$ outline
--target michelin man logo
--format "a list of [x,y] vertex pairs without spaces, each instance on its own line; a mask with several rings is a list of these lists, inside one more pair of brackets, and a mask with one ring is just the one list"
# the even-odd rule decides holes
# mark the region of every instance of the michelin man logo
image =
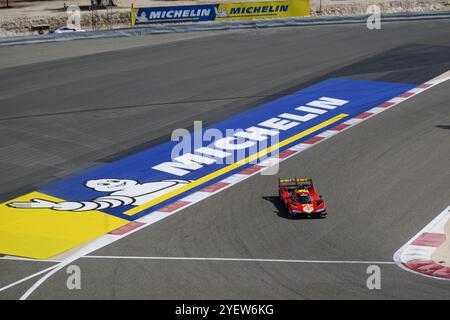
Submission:
[[83,211],[98,210],[128,205],[138,206],[150,201],[164,194],[190,183],[190,181],[184,180],[165,180],[153,182],[141,183],[135,180],[117,179],[99,179],[97,180],[90,180],[85,183],[85,186],[99,192],[106,192],[111,193],[107,196],[102,196],[90,201],[74,201],[54,202],[42,199],[35,198],[28,202],[15,202],[7,204],[10,207],[24,209],[49,209],[61,211]]
[[220,18],[224,18],[228,17],[228,15],[226,9],[227,8],[222,8],[221,12],[219,12],[217,8],[213,8],[215,9],[216,16]]
[[136,11],[134,14],[136,22],[137,21],[147,21],[146,13],[145,12],[141,12],[141,13],[140,17]]

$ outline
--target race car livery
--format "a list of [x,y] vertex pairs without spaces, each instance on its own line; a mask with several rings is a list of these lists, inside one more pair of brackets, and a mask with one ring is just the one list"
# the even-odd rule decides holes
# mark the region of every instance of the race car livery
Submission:
[[309,178],[297,178],[295,179],[279,179],[279,195],[280,199],[286,206],[289,218],[296,217],[326,217],[327,213],[326,208],[326,204],[321,195],[319,195],[311,179]]

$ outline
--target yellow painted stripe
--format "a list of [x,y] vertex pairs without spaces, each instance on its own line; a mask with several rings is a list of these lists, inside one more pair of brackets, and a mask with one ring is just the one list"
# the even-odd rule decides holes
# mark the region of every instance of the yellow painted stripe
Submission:
[[[44,208],[22,209],[8,207],[5,203],[0,203],[0,253],[10,255],[39,259],[47,259],[92,240],[129,223],[129,221],[98,211],[75,212],[59,211]],[[57,202],[61,202],[65,200],[37,192],[32,192],[6,202],[28,202],[32,199],[37,198]]]
[[348,114],[340,114],[332,118],[293,136],[276,144],[236,162],[228,166],[211,173],[186,185],[154,199],[144,204],[135,207],[123,213],[130,216],[132,216],[144,210],[183,193],[236,169],[240,167],[275,151],[302,138],[307,136],[341,120],[346,117],[348,117]]

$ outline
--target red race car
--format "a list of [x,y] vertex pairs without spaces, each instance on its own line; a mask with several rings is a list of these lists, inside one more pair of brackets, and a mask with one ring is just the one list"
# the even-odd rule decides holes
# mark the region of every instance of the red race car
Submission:
[[319,195],[311,179],[309,178],[298,178],[296,179],[279,179],[279,196],[281,201],[286,205],[288,212],[288,218],[297,217],[327,217],[326,204],[321,195]]

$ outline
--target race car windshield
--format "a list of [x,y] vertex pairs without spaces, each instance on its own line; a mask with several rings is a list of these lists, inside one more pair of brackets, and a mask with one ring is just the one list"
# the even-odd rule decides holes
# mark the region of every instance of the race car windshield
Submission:
[[300,203],[305,204],[311,203],[311,199],[310,195],[304,194],[306,195],[301,195],[297,194],[297,198]]

